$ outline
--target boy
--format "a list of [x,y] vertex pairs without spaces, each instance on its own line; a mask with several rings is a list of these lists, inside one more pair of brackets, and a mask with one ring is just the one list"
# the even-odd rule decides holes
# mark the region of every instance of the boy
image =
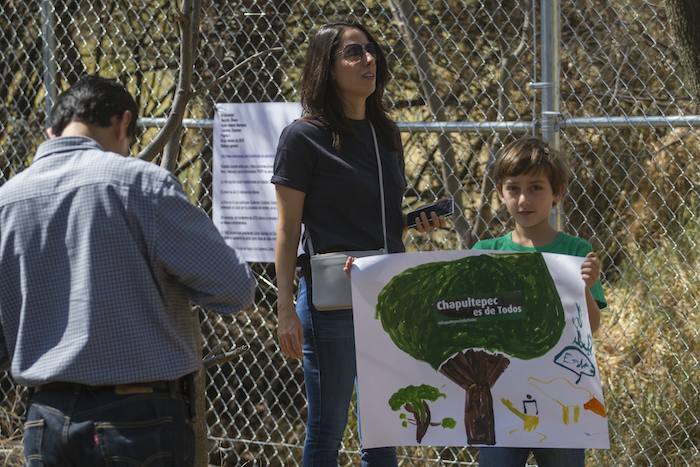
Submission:
[[[515,229],[502,237],[479,241],[474,245],[474,249],[547,252],[585,257],[581,270],[582,277],[586,285],[586,298],[591,331],[596,332],[600,322],[600,309],[607,306],[599,280],[600,264],[589,242],[578,237],[571,236],[552,228],[548,221],[551,208],[561,201],[565,193],[568,181],[567,170],[555,151],[539,138],[526,137],[509,144],[500,153],[495,163],[493,175],[500,198],[515,221]],[[529,448],[493,448],[480,448],[479,467],[523,467],[531,450],[534,454],[539,467],[584,467],[585,449]]]

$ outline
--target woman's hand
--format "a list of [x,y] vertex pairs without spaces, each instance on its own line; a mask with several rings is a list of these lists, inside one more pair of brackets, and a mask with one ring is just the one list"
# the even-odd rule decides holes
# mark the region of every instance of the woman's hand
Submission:
[[278,322],[277,333],[280,346],[283,354],[290,358],[302,358],[303,332],[301,322],[293,306],[278,306]]
[[597,282],[600,276],[600,264],[599,260],[597,256],[594,252],[589,252],[586,256],[584,261],[581,267],[581,272],[582,278],[589,289]]
[[446,227],[447,223],[445,218],[437,215],[435,212],[431,212],[430,220],[425,213],[426,212],[421,212],[420,217],[416,218],[416,225],[415,229],[421,233],[427,233],[437,228],[442,228]]

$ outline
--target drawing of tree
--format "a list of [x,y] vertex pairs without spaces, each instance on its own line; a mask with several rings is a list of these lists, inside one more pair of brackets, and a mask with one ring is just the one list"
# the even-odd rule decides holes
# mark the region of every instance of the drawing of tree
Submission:
[[456,424],[455,420],[448,417],[444,418],[440,423],[433,423],[431,420],[431,412],[427,401],[433,402],[441,397],[445,399],[446,395],[438,390],[440,389],[427,385],[414,386],[410,385],[400,389],[392,395],[389,401],[390,407],[395,411],[402,409],[412,414],[414,418],[410,420],[403,412],[400,417],[404,420],[403,425],[405,428],[409,423],[416,425],[416,441],[420,444],[424,436],[430,426],[441,426],[445,428],[454,428]]
[[[565,325],[564,312],[559,296],[541,253],[524,253],[471,256],[454,261],[429,263],[410,268],[392,278],[378,296],[377,317],[392,340],[400,349],[417,359],[428,363],[466,391],[464,419],[469,444],[495,445],[495,436],[491,388],[510,363],[506,355],[524,359],[532,359],[543,355],[558,342]],[[445,304],[474,299],[491,298],[493,306],[479,308],[468,306],[462,310],[449,309]]]

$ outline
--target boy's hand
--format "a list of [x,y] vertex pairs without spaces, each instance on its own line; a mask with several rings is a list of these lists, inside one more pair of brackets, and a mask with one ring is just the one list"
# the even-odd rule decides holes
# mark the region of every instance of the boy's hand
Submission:
[[600,262],[597,256],[594,252],[589,252],[586,256],[584,262],[582,263],[581,270],[582,278],[589,289],[598,281],[600,274]]
[[348,256],[345,263],[343,268],[344,272],[350,275],[352,266],[355,258],[351,256]]

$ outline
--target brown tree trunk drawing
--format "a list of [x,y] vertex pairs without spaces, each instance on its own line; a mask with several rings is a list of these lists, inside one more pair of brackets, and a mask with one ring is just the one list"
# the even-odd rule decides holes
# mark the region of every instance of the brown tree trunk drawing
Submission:
[[476,351],[469,349],[454,356],[441,366],[440,372],[464,389],[466,393],[464,420],[468,443],[475,444],[492,445],[496,444],[495,429],[491,388],[510,363],[509,359],[500,354],[492,354],[482,351]]
[[419,416],[420,412],[411,404],[405,404],[404,407],[405,410],[413,415],[415,420],[416,426],[416,441],[420,444],[427,431],[430,426],[435,426],[439,424],[431,424],[431,413],[428,405],[426,401],[421,401],[422,409],[425,414],[424,418]]

